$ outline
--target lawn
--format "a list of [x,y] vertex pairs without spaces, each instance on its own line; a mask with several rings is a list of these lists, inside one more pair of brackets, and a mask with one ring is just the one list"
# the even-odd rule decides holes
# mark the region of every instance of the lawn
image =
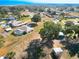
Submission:
[[22,17],[21,16],[20,21],[25,22],[31,22],[31,18],[29,17]]
[[76,21],[79,21],[79,19],[77,18],[75,19],[70,19],[62,20],[63,22],[70,21],[74,21],[72,22]]

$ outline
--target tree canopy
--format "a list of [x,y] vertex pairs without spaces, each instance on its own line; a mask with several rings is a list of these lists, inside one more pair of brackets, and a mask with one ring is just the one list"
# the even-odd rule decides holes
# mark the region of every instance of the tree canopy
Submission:
[[35,14],[31,20],[34,22],[38,22],[41,21],[41,17],[40,14]]
[[62,28],[60,24],[56,24],[52,22],[45,22],[44,25],[44,26],[45,27],[40,30],[40,34],[43,39],[49,39],[49,40],[53,39],[57,39],[58,37],[59,32],[63,29]]

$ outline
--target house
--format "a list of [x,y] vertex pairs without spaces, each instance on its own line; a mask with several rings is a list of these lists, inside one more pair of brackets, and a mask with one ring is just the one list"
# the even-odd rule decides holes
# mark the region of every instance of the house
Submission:
[[75,18],[79,18],[79,16],[63,16],[66,18],[75,19]]
[[8,24],[12,27],[17,27],[27,24],[27,22],[18,21],[16,20],[12,20],[14,21],[9,21]]
[[27,26],[32,27],[38,26],[37,25],[37,23],[35,22],[30,22],[32,23],[28,23]]
[[7,27],[7,25],[5,24],[1,24],[2,29],[3,28]]
[[5,24],[5,21],[1,21],[0,24],[1,26],[1,24]]
[[79,22],[77,21],[72,22],[75,24],[73,25],[79,25]]
[[16,18],[11,15],[7,18],[10,20],[16,20]]
[[27,33],[28,33],[34,30],[35,29],[27,26],[26,25],[27,29]]
[[79,22],[74,20],[75,21],[67,21],[66,20],[65,25],[70,25],[68,26],[73,25],[79,25]]
[[10,59],[7,57],[3,56],[1,57],[0,58],[1,59]]
[[16,18],[11,15],[7,18],[2,18],[2,20],[11,21],[12,20],[16,20]]
[[5,28],[9,27],[9,25],[5,23],[3,24],[0,25],[2,26],[0,27]]
[[64,51],[60,48],[53,48],[54,55],[59,59],[60,59],[61,56],[63,52]]
[[30,32],[34,30],[33,28],[26,26],[28,25],[23,25],[25,26],[22,26],[15,30],[13,34],[16,35],[21,36],[19,35],[23,35]]
[[60,20],[60,16],[58,15],[53,15],[55,21],[56,20]]
[[27,34],[28,33],[34,30],[34,28],[32,28],[26,25],[23,26],[18,29],[24,30]]
[[22,22],[21,21],[13,20],[14,21],[9,21],[8,24],[12,27],[16,27],[22,25]]
[[56,25],[59,21],[60,20],[53,20],[53,21]]
[[26,32],[24,30],[18,29],[14,31],[13,34],[19,36],[26,34]]
[[5,31],[8,32],[14,30],[10,27],[8,28],[6,28]]
[[59,15],[64,12],[60,11],[56,11],[56,15]]
[[41,12],[39,13],[41,17],[42,19],[45,15],[44,14],[44,12]]

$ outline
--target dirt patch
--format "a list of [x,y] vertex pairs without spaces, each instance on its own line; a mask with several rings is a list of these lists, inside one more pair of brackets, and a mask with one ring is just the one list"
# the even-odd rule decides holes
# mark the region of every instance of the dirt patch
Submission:
[[0,51],[0,56],[2,56],[6,55],[7,51],[8,51],[7,48],[1,48]]
[[53,40],[54,45],[52,46],[55,48],[60,48],[64,46],[60,43],[60,40]]

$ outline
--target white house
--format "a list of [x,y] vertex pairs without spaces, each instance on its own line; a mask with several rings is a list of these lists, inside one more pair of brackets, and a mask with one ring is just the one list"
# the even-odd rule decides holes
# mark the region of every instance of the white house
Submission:
[[32,28],[26,25],[22,26],[15,30],[14,33],[16,35],[22,35],[26,33],[28,33],[34,30],[34,28]]
[[14,32],[14,35],[16,35],[20,36],[24,34],[26,34],[26,32],[25,31],[20,29],[16,29]]

